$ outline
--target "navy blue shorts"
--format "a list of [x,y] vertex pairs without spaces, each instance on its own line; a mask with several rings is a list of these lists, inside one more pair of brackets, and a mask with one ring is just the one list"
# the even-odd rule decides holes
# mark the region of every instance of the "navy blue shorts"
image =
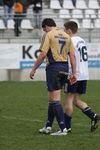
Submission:
[[64,68],[67,68],[67,69],[61,68],[56,68],[48,67],[46,70],[46,77],[47,87],[48,91],[53,91],[61,89],[68,80],[67,77],[68,79],[67,71],[68,69],[67,66]]
[[74,93],[85,94],[86,93],[87,81],[88,80],[84,80],[80,81],[77,81],[75,84],[71,85],[70,82],[66,83],[64,88],[64,92],[70,93]]

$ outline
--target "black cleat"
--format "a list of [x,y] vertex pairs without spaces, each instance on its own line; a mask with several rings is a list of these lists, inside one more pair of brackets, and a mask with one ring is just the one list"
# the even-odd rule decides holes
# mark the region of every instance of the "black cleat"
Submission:
[[100,116],[98,115],[96,115],[94,119],[91,120],[91,132],[94,132],[98,127],[98,123],[100,120]]

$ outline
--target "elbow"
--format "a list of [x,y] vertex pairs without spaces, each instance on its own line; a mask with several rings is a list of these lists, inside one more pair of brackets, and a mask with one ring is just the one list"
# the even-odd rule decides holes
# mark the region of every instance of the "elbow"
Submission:
[[46,56],[46,53],[45,52],[41,52],[41,54],[40,54],[42,59],[44,60]]

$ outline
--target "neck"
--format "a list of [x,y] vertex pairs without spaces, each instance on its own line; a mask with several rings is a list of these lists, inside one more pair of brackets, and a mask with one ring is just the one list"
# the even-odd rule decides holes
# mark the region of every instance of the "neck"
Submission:
[[57,27],[51,27],[51,30],[55,29]]
[[70,37],[74,37],[78,35],[76,34],[71,34]]

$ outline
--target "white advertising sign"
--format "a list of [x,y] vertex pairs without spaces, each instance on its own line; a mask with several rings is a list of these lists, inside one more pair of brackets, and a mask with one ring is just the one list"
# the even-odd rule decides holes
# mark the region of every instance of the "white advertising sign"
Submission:
[[38,51],[40,44],[0,44],[0,69],[16,69],[31,68],[36,60],[37,57],[39,53],[39,49]]
[[88,63],[90,69],[91,68],[100,68],[100,44],[96,43],[90,43],[92,44],[88,44],[87,48],[88,46],[88,58],[89,62],[88,60],[89,65]]
[[[35,44],[31,43],[33,44],[0,44],[0,69],[21,69],[32,68],[35,62],[36,62],[37,56],[38,56],[40,51],[39,52],[40,43]],[[87,45],[88,47],[89,63],[89,68],[100,68],[100,52],[99,47],[100,49],[100,44],[96,43],[92,43]],[[39,67],[41,68],[45,68],[45,62],[43,62],[43,64]]]

